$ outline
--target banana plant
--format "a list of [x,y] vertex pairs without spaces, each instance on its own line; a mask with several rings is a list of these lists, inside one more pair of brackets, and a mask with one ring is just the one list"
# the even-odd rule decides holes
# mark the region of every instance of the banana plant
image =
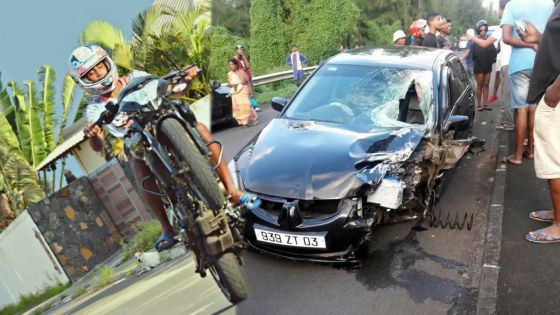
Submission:
[[5,195],[8,201],[9,209],[4,202],[2,205],[2,214],[8,217],[15,217],[29,205],[34,202],[40,201],[45,195],[38,183],[34,170],[24,157],[17,136],[8,121],[4,113],[0,113],[0,192]]

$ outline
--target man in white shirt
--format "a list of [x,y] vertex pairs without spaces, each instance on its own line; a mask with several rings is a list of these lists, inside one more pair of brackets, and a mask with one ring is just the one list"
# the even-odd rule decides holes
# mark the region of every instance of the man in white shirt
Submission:
[[298,85],[302,82],[304,77],[303,68],[303,64],[307,64],[308,59],[304,54],[299,53],[297,45],[292,45],[292,52],[285,58],[285,63],[292,66],[294,79],[297,85]]

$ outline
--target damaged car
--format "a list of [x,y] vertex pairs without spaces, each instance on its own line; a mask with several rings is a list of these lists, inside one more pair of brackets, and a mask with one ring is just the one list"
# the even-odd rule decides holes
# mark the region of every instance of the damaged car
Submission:
[[274,119],[238,153],[228,166],[239,187],[258,196],[262,203],[245,213],[244,235],[249,246],[261,252],[289,259],[338,263],[358,261],[357,255],[367,242],[373,230],[380,224],[418,218],[419,222],[428,216],[447,171],[451,169],[478,139],[471,136],[474,116],[474,102],[473,89],[458,57],[451,51],[409,47],[360,48],[336,55],[318,67],[291,99],[274,98],[271,105],[281,114]]

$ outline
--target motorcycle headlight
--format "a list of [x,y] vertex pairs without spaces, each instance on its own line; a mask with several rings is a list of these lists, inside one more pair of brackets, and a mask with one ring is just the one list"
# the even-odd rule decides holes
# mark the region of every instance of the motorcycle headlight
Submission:
[[239,184],[237,171],[236,164],[234,160],[231,160],[228,164],[228,170],[231,178],[235,186],[239,189],[240,189]]

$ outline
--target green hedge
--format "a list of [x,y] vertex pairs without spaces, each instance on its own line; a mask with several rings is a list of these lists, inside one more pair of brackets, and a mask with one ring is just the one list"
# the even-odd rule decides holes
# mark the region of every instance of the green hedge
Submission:
[[260,75],[268,73],[268,70],[276,66],[283,65],[288,45],[285,36],[284,24],[281,16],[283,8],[281,0],[253,0],[251,3],[250,15],[251,19],[251,37],[250,42],[251,46],[252,66],[253,75]]
[[245,45],[246,52],[250,52],[250,50],[246,44],[247,40],[231,34],[228,30],[222,27],[214,27],[213,30],[211,44],[211,51],[209,67],[209,74],[211,79],[218,80],[224,83],[227,79],[227,74],[229,70],[228,64],[228,60],[235,55],[235,48],[237,44],[241,44]]
[[336,53],[339,45],[342,43],[346,44],[354,42],[354,37],[360,35],[357,26],[359,11],[351,0],[254,0],[251,4],[251,29],[252,63],[254,71],[257,75],[266,74],[273,68],[283,65],[285,58],[290,52],[291,45],[297,45],[300,51],[309,58],[309,65],[314,65]]

